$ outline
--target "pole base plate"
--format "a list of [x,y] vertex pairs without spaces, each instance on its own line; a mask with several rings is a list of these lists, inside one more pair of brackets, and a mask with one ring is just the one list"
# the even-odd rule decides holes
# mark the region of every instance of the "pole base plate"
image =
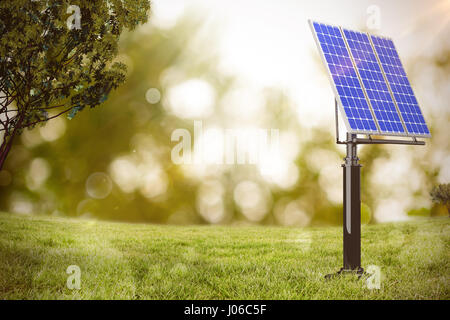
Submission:
[[358,278],[358,280],[364,275],[366,274],[363,268],[360,267],[356,269],[347,269],[341,268],[338,272],[330,274],[327,274],[325,277],[326,280],[328,280],[339,277],[347,275],[356,275]]

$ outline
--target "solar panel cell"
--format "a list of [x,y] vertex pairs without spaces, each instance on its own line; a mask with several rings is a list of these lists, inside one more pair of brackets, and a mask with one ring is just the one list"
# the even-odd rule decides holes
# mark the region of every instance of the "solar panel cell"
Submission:
[[364,86],[363,86],[373,110],[381,132],[385,134],[405,134],[406,132],[399,116],[395,105],[385,81],[368,36],[363,33],[343,29],[344,36],[349,46],[351,54],[355,62],[356,67]]
[[351,132],[372,133],[378,133],[377,127],[366,99],[360,82],[340,30],[338,27],[334,27],[314,22],[313,26],[316,36],[329,70],[335,87],[348,122]]
[[392,40],[372,35],[371,39],[381,64],[381,66],[386,76],[387,82],[391,89],[407,130],[409,134],[420,136],[429,136],[430,133],[418,104],[417,100],[412,89],[398,54]]

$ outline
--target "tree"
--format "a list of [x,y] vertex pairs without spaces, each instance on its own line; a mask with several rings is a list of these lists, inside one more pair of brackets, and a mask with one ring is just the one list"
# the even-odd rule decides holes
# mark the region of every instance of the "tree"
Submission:
[[150,5],[149,0],[72,0],[68,1],[48,0],[14,0],[16,1],[0,1],[0,134],[2,138],[0,149],[0,171],[15,139],[25,128],[30,128],[64,114],[70,119],[86,107],[94,108],[106,100],[110,92],[125,81],[126,67],[123,63],[113,61],[117,55],[119,37],[124,29],[133,30],[138,24],[147,22]]
[[440,204],[445,205],[447,209],[449,214],[450,214],[450,183],[446,183],[448,184],[440,184],[434,187],[430,194],[432,198],[433,202]]

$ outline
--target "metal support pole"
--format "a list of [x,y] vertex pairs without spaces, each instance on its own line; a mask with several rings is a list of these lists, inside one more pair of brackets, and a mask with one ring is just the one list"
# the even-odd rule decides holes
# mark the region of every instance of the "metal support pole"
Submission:
[[360,171],[361,167],[357,155],[357,134],[347,133],[346,146],[347,152],[344,164],[342,164],[343,170],[343,266],[337,273],[326,275],[326,279],[348,273],[357,274],[359,278],[365,273],[361,265],[361,210],[360,187]]
[[343,224],[343,269],[340,271],[353,271],[362,272],[361,263],[361,211],[360,188],[360,166],[358,162],[356,136],[355,134],[347,133],[347,153],[344,164],[342,165],[344,177],[343,182],[344,186],[343,191],[344,215]]
[[346,144],[347,153],[344,164],[342,164],[343,170],[343,266],[337,273],[325,275],[325,279],[329,279],[339,275],[349,273],[356,274],[360,277],[364,274],[364,270],[361,266],[361,206],[360,191],[361,187],[360,182],[361,165],[358,163],[359,159],[357,156],[357,144],[391,144],[414,145],[425,145],[425,141],[419,141],[414,136],[412,140],[384,139],[374,139],[369,135],[368,139],[357,138],[357,134],[347,133],[346,141],[339,141],[338,104],[335,98],[335,110],[336,144]]

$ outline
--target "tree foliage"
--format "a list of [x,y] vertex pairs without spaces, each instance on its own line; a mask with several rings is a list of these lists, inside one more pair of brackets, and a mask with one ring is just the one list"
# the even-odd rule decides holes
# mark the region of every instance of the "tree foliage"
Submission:
[[433,202],[444,205],[446,206],[449,213],[450,215],[450,183],[446,183],[448,184],[440,184],[434,187],[430,194],[432,198]]
[[0,1],[0,80],[0,132],[3,136],[0,152],[0,170],[12,145],[14,137],[20,134],[24,128],[29,128],[66,113],[70,120],[81,110],[87,107],[96,107],[107,99],[110,92],[125,81],[126,67],[123,63],[113,61],[117,54],[119,37],[124,29],[134,29],[138,24],[146,22],[150,4],[148,0],[72,0],[68,1],[46,0]]

